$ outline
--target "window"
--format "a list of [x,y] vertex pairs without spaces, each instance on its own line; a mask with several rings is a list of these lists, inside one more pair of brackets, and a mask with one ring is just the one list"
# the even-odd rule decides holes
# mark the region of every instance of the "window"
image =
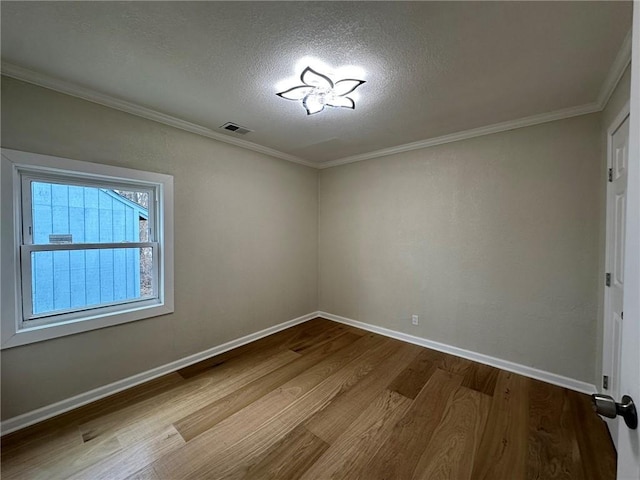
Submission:
[[[2,347],[9,347],[169,313],[173,311],[172,210],[172,177],[164,175],[22,152],[2,150]],[[5,304],[11,312],[5,315]]]

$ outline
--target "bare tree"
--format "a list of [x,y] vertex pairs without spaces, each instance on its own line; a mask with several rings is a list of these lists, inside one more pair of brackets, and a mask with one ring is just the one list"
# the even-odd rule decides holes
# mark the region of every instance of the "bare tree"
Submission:
[[[152,252],[152,248],[140,248],[140,293],[142,297],[150,296],[154,295],[152,284],[152,271],[153,265]],[[113,192],[124,198],[141,206],[147,211],[149,207],[149,194],[146,192],[141,192],[117,190],[113,190]],[[141,217],[139,219],[139,237],[140,241],[148,241],[148,220]]]

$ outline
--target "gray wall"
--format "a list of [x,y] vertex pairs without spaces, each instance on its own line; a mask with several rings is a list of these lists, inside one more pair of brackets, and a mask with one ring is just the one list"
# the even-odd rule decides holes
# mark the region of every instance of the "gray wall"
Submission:
[[175,177],[175,314],[14,348],[2,351],[2,418],[6,419],[132,375],[317,310],[317,170],[235,147],[81,100],[7,78],[2,78],[2,147],[169,174]]
[[[169,315],[2,351],[2,416],[3,420],[169,362],[318,309],[590,382],[600,377],[601,309],[604,236],[603,131],[628,96],[628,74],[622,81],[604,112],[318,171],[231,146],[61,94],[10,79],[2,78],[2,147],[165,173],[175,175],[176,313]],[[410,325],[410,314],[420,314],[420,326]]]
[[[596,336],[598,309],[598,262],[600,242],[601,137],[600,114],[593,114],[323,170],[320,174],[319,306],[321,310],[593,383],[595,368],[594,343]],[[410,314],[420,314],[420,326],[411,326]]]

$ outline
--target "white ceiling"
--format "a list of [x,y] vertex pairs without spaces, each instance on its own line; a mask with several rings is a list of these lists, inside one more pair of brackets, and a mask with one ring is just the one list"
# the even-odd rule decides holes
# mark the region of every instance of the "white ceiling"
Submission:
[[[318,165],[423,140],[536,115],[597,104],[631,25],[631,2],[53,2],[1,2],[3,73],[40,83],[87,94],[132,108],[132,104],[194,124],[204,132],[209,130],[254,144],[249,147]],[[308,117],[302,105],[276,96],[279,81],[299,74],[295,66],[303,56],[316,57],[332,67],[355,65],[366,71],[355,109],[334,108]],[[217,128],[230,120],[254,131],[241,138]]]

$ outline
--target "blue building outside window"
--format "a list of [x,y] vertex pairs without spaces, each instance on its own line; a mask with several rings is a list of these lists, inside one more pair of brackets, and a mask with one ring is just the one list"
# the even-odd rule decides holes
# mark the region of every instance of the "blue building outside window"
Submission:
[[[150,268],[150,261],[145,261],[143,248],[114,248],[62,251],[41,251],[32,253],[32,302],[34,315],[126,301],[144,297],[148,286],[144,269]],[[148,201],[133,192],[122,192],[101,188],[40,182],[32,182],[33,244],[93,243],[110,243],[147,241]]]

